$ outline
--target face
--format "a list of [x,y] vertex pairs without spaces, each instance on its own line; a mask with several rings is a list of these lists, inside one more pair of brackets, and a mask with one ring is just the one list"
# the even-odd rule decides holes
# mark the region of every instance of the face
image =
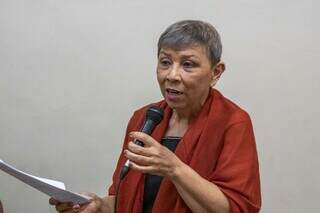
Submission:
[[170,107],[177,110],[192,110],[201,106],[206,100],[214,75],[214,69],[211,62],[208,58],[205,49],[199,45],[194,47],[190,47],[180,50],[175,50],[166,48],[162,48],[159,53],[157,69],[157,78],[163,96]]

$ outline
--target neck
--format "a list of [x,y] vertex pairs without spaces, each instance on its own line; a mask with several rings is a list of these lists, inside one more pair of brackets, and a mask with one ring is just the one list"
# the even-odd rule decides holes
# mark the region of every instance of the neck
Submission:
[[199,106],[196,106],[192,109],[187,110],[183,110],[175,109],[173,110],[172,119],[180,123],[180,122],[187,123],[189,124],[197,115],[199,112],[201,108],[201,106],[197,105]]
[[174,109],[169,122],[169,128],[167,129],[166,136],[176,136],[183,137],[183,136],[187,130],[189,125],[191,122],[196,116],[200,110],[194,111],[184,111],[176,110]]

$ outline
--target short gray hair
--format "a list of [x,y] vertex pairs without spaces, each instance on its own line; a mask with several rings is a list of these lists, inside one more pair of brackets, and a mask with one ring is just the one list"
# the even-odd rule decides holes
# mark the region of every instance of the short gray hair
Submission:
[[206,49],[208,58],[211,62],[213,66],[220,61],[222,52],[222,46],[220,36],[216,29],[210,24],[202,21],[194,20],[184,20],[175,23],[169,26],[161,35],[158,42],[158,57],[160,52],[161,48],[181,49],[196,45],[200,45]]

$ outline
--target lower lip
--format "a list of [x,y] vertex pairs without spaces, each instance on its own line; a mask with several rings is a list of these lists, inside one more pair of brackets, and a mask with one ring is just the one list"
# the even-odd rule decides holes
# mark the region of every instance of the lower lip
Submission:
[[166,91],[166,96],[169,101],[176,101],[181,97],[182,93],[180,94],[171,93]]

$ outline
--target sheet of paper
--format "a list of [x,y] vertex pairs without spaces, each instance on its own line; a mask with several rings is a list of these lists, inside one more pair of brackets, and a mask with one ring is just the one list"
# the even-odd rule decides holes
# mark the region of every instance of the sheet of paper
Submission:
[[57,181],[43,178],[34,176],[21,171],[6,163],[2,160],[0,158],[0,169],[10,175],[16,178],[34,188],[61,202],[70,202],[74,204],[85,204],[91,202],[91,198],[87,196],[78,194],[70,191],[65,190],[65,186],[64,183]]

